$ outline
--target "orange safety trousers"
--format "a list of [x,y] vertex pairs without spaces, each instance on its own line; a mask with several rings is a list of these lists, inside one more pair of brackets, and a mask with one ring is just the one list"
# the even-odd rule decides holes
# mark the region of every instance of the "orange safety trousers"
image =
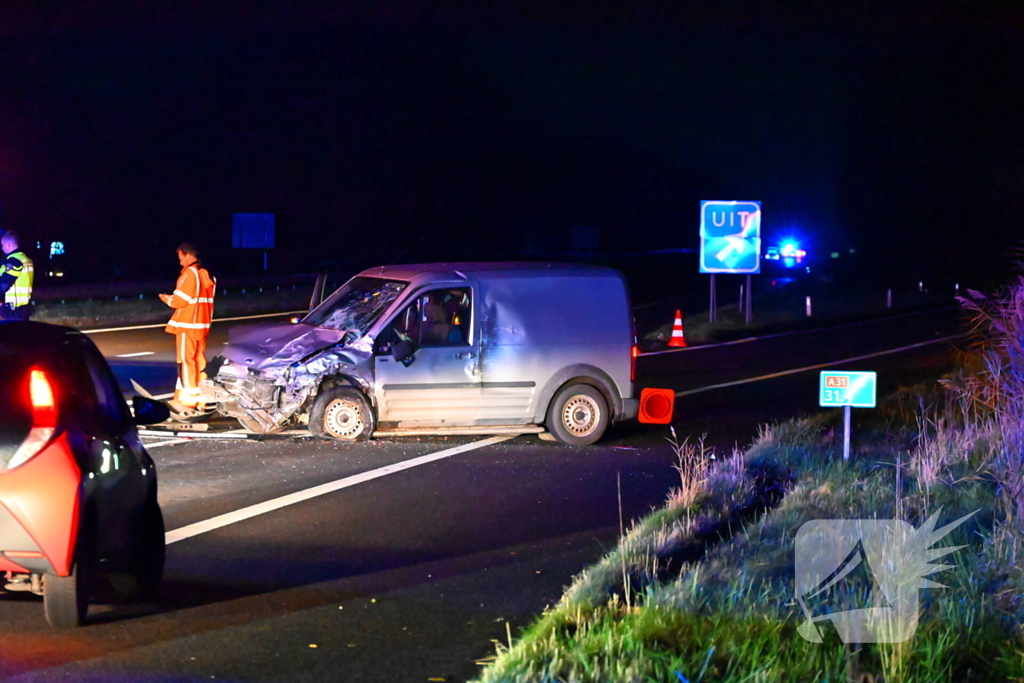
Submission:
[[207,364],[205,356],[206,346],[206,338],[198,339],[192,338],[185,332],[176,334],[176,361],[178,365],[178,379],[176,385],[174,399],[186,407],[199,408],[200,398],[199,380],[206,379],[205,369]]

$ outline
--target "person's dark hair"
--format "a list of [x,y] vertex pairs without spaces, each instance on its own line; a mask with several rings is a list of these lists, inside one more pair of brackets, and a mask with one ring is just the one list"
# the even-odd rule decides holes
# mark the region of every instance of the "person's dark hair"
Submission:
[[193,257],[199,260],[199,253],[197,247],[191,243],[185,242],[177,247],[177,251],[184,253]]

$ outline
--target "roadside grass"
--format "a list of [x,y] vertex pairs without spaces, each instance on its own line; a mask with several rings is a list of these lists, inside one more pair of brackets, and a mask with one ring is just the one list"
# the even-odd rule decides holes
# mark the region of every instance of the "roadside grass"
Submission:
[[[936,383],[903,389],[882,401],[876,411],[860,411],[852,459],[843,462],[839,411],[762,427],[751,447],[714,460],[701,441],[669,439],[681,484],[669,494],[665,506],[637,523],[602,561],[577,576],[560,601],[507,646],[499,644],[497,655],[480,676],[481,683],[664,681],[686,682],[851,681],[1024,681],[1024,483],[1024,313],[1022,280],[1012,291],[991,299],[972,293],[964,305],[976,315],[977,344],[959,369]],[[939,527],[977,511],[936,547],[964,546],[936,563],[946,562],[948,569],[928,578],[948,587],[919,590],[921,612],[915,635],[903,643],[844,645],[832,627],[824,627],[824,643],[808,643],[796,630],[806,617],[794,600],[794,539],[804,522],[821,519],[903,519],[918,529],[936,514]],[[853,598],[868,600],[867,589],[854,583]]]
[[[164,323],[170,318],[171,309],[156,298],[151,296],[146,298],[98,299],[41,302],[37,304],[33,320],[83,329]],[[243,294],[239,289],[233,290],[228,294],[220,293],[216,296],[215,317],[219,318],[298,310],[306,310],[309,302],[309,293],[307,288],[259,291],[255,288]]]

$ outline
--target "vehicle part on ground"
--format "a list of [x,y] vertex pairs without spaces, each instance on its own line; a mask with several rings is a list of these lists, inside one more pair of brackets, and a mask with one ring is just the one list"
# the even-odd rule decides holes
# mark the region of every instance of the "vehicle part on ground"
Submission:
[[327,387],[319,393],[314,403],[309,420],[309,429],[315,436],[332,438],[340,440],[362,441],[368,439],[373,434],[375,422],[373,411],[363,394],[358,389],[344,386]]
[[547,428],[563,444],[580,446],[593,444],[602,437],[609,423],[607,403],[599,390],[588,384],[577,383],[565,386],[556,393],[550,405],[548,413]]
[[249,432],[256,434],[267,435],[279,431],[284,427],[268,426],[256,419],[246,414],[235,416],[242,427]]

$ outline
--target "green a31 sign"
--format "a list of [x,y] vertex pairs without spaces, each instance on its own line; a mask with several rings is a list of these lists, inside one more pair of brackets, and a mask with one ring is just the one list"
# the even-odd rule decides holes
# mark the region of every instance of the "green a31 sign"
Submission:
[[819,406],[824,407],[840,407],[847,406],[863,408],[874,408],[876,404],[876,391],[877,381],[875,372],[852,372],[822,371],[820,375],[819,390]]

